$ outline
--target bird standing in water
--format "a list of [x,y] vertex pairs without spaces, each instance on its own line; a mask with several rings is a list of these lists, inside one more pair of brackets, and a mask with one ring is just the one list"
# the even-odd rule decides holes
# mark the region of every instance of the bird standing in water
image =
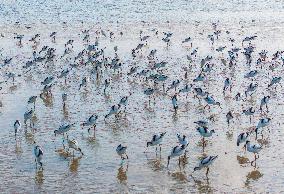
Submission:
[[17,133],[21,128],[21,124],[19,120],[16,120],[14,124],[14,125],[15,139],[17,135]]
[[[120,144],[121,145],[117,146],[116,150],[117,154],[121,157],[122,160],[128,159],[128,154],[127,156],[126,151],[127,147],[125,145],[125,147]],[[126,158],[123,157],[126,156]]]
[[164,132],[159,135],[153,135],[153,137],[151,141],[147,142],[147,147],[152,146],[156,146],[156,153],[157,151],[157,146],[159,146],[160,150],[161,153],[161,143],[166,133],[167,132]]
[[34,150],[33,150],[35,158],[36,165],[36,169],[38,164],[41,166],[39,167],[43,169],[42,165],[43,166],[42,162],[43,152],[40,146],[36,145],[36,142],[34,142]]
[[209,156],[205,157],[202,159],[201,160],[199,164],[200,165],[196,167],[195,166],[194,171],[201,170],[203,168],[207,168],[206,175],[207,176],[208,176],[209,170],[209,166],[217,159],[218,155],[216,156]]
[[169,156],[168,155],[168,159],[167,168],[169,165],[171,157],[172,158],[177,157],[179,158],[179,163],[178,163],[180,166],[180,156],[184,154],[185,152],[185,148],[186,148],[188,144],[186,145],[175,146],[172,150]]

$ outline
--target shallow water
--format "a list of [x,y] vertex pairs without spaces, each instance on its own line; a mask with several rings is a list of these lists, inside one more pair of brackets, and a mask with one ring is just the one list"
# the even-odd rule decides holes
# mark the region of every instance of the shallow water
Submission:
[[[259,84],[257,91],[245,102],[235,102],[234,97],[238,91],[243,93],[251,81],[243,78],[244,73],[255,68],[257,53],[264,49],[269,50],[269,58],[276,50],[283,49],[283,28],[277,14],[272,14],[271,10],[281,14],[281,2],[268,3],[268,2],[242,1],[248,6],[241,6],[239,0],[217,5],[215,1],[203,5],[195,1],[181,10],[175,19],[169,23],[161,22],[168,20],[186,2],[177,0],[171,8],[163,1],[156,2],[158,12],[154,13],[141,1],[121,1],[100,3],[96,9],[92,9],[94,1],[55,1],[50,5],[45,1],[3,1],[0,11],[6,14],[3,19],[6,23],[18,21],[28,24],[35,22],[31,29],[26,29],[24,25],[8,24],[0,32],[5,36],[0,38],[1,46],[1,61],[7,57],[15,56],[11,64],[1,68],[0,82],[6,79],[5,73],[11,71],[19,75],[13,84],[12,80],[1,84],[0,106],[0,167],[1,171],[0,182],[0,191],[7,193],[55,193],[111,193],[179,193],[186,192],[215,193],[254,193],[283,193],[284,176],[282,172],[284,157],[281,148],[283,136],[282,126],[283,106],[282,88],[278,86],[275,91],[266,89],[271,77],[283,75],[283,67],[280,65],[273,71],[266,66],[254,82]],[[41,33],[41,40],[36,50],[39,51],[44,44],[54,47],[58,56],[62,55],[66,41],[74,38],[74,50],[73,56],[84,48],[81,31],[85,29],[90,29],[91,44],[95,42],[95,31],[101,29],[114,31],[115,39],[99,37],[99,48],[106,48],[106,56],[114,58],[113,46],[118,45],[118,55],[124,64],[120,75],[110,70],[105,70],[98,80],[94,75],[90,75],[90,67],[81,67],[72,70],[65,85],[64,80],[56,78],[57,83],[52,89],[53,97],[45,101],[38,97],[37,101],[33,128],[24,127],[15,142],[13,124],[16,119],[23,121],[23,113],[33,106],[27,104],[28,98],[33,95],[39,95],[42,89],[40,82],[49,75],[56,76],[70,64],[57,57],[57,61],[47,67],[39,63],[28,72],[21,67],[32,58],[32,43],[27,40],[37,33]],[[178,97],[179,108],[176,114],[173,110],[170,97],[176,92],[163,93],[161,84],[157,87],[161,90],[155,97],[155,104],[148,105],[148,97],[143,94],[143,90],[152,84],[125,75],[134,64],[139,65],[139,71],[147,67],[148,61],[146,56],[156,47],[159,61],[164,60],[170,62],[162,72],[168,76],[167,85],[174,80],[183,78],[185,68],[189,69],[188,80],[183,80],[179,88],[192,81],[200,72],[200,60],[208,55],[213,55],[214,70],[207,75],[205,83],[194,83],[208,91],[220,103],[222,108],[213,107],[209,110],[202,110],[205,103],[194,98],[192,93],[186,98],[185,94]],[[267,115],[271,118],[270,133],[265,129],[263,139],[258,141],[264,146],[255,168],[247,162],[254,159],[253,155],[236,146],[236,139],[239,133],[255,126],[262,114],[258,110],[250,125],[249,118],[241,114],[243,109],[253,105],[257,110],[262,97],[269,94],[272,96]],[[252,67],[247,66],[241,53],[236,67],[230,68],[222,64],[220,59],[228,56],[214,51],[219,45],[231,48],[228,37],[236,38],[235,45],[240,47],[242,39],[246,36],[255,34],[259,37],[253,43],[256,48]],[[54,136],[53,131],[63,123],[77,123],[69,133],[69,137],[77,139],[84,154],[81,158],[78,152],[73,160],[62,151],[61,136]],[[179,167],[176,159],[171,160],[170,166],[166,169],[167,157],[172,147],[177,144],[176,133],[186,134],[189,138],[188,160]],[[213,115],[216,121],[209,124],[209,128],[217,133],[208,139],[208,144],[203,151],[194,121],[207,118]],[[103,121],[111,106],[118,103],[121,97],[131,93],[126,113],[115,119],[113,116]],[[147,141],[151,140],[153,133],[167,132],[163,142],[161,157],[157,157],[154,148],[149,148],[147,154],[144,153]],[[218,155],[218,159],[211,165],[208,180],[203,170],[192,173],[200,158],[205,155]],[[189,36],[193,37],[193,47],[199,47],[198,55],[190,69],[186,56],[192,50],[181,45],[180,41]],[[134,61],[131,56],[131,49],[135,48],[139,42],[139,32],[142,28],[144,35],[151,36],[141,55]],[[36,170],[32,151],[34,139],[44,150],[43,170]],[[88,134],[87,128],[81,129],[80,124],[93,114],[98,114],[99,118],[95,136]],[[213,31],[209,21],[216,21],[222,17],[218,29],[222,30],[221,36],[212,49],[207,38]],[[129,160],[121,165],[121,161],[115,150],[119,143],[127,145]],[[222,90],[225,77],[231,77],[233,81],[232,92],[223,97]],[[174,34],[169,48],[161,41],[163,31],[170,31]],[[112,79],[111,88],[106,97],[103,93],[102,83],[107,77]],[[86,89],[78,91],[79,84],[84,76],[89,76],[91,80]],[[23,47],[17,47],[13,32],[24,34]],[[235,117],[232,124],[227,127],[225,114],[233,109]],[[193,15],[202,22],[195,26],[193,19],[186,24],[187,13],[193,10]],[[240,15],[245,18],[232,26],[229,18],[225,16],[228,12],[238,20],[236,16]],[[63,109],[61,96],[64,92],[68,94],[67,106]],[[48,35],[53,31],[57,31],[57,41],[53,44]],[[67,22],[73,19],[86,20],[85,24]],[[249,6],[254,6],[256,11],[263,10],[255,16]],[[92,22],[96,17],[101,17],[99,25]],[[54,16],[55,9],[63,13],[58,17]],[[153,33],[152,28],[157,28],[159,32],[158,37]],[[34,5],[36,9],[26,9],[29,3]],[[43,24],[34,20],[36,18],[50,24]],[[132,23],[141,20],[150,21],[145,23]],[[81,10],[84,10],[84,16],[80,18]],[[229,35],[225,34],[226,29],[230,31]],[[61,26],[61,21],[68,21]],[[110,23],[119,20],[118,24]],[[142,8],[135,12],[141,4]],[[116,15],[114,19],[108,15]],[[94,17],[89,16],[95,11]],[[114,7],[109,9],[99,7]],[[200,11],[204,17],[199,17]],[[251,140],[255,143],[253,134]],[[73,8],[74,3],[79,7]],[[123,36],[118,35],[122,30]]]

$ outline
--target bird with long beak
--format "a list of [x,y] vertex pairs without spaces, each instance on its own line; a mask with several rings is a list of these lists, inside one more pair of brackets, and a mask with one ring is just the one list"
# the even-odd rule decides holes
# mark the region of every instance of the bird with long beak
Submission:
[[184,154],[185,152],[185,150],[188,145],[187,143],[187,145],[183,145],[175,146],[172,150],[169,156],[168,157],[167,167],[169,166],[170,160],[171,158],[178,157],[179,159],[179,166],[180,164],[180,156]]
[[124,158],[124,154],[128,160],[128,154],[127,156],[126,151],[127,147],[125,145],[125,147],[120,144],[119,146],[118,144],[118,147],[116,149],[117,154],[121,157],[122,160],[126,159]]
[[159,135],[154,134],[156,135],[153,135],[152,140],[148,142],[147,143],[147,147],[152,146],[156,146],[156,153],[157,151],[157,146],[158,146],[160,147],[160,151],[161,153],[161,144],[164,137],[166,133],[167,132],[162,132],[164,133],[160,133]]
[[216,101],[215,100],[212,96],[208,96],[203,99],[205,100],[207,104],[205,105],[204,109],[208,106],[210,110],[210,105],[218,105],[221,109],[220,103]]
[[196,167],[195,166],[194,171],[201,170],[203,168],[207,168],[206,175],[207,176],[208,176],[209,170],[209,166],[217,159],[218,155],[216,156],[209,156],[202,158],[199,164],[200,165]]
[[75,123],[71,124],[64,124],[60,126],[57,130],[54,130],[54,135],[56,136],[58,134],[62,134],[64,137],[64,134],[68,132],[71,128],[71,127],[75,125]]
[[76,141],[78,140],[72,139],[74,140],[69,140],[68,135],[67,136],[68,149],[69,151],[69,148],[73,149],[73,158],[75,155],[75,151],[78,151],[82,154],[80,155],[84,155],[80,147],[79,146],[78,142]]
[[17,133],[21,128],[21,124],[19,120],[16,120],[14,124],[14,125],[15,139],[17,134]]
[[37,169],[37,164],[40,164],[41,169],[43,165],[41,161],[42,161],[43,153],[43,152],[40,146],[36,145],[36,142],[34,142],[34,148],[33,150],[35,158],[36,166]]
[[251,145],[250,141],[246,141],[245,147],[248,152],[254,153],[255,157],[255,160],[253,161],[251,163],[252,166],[253,162],[256,162],[256,158],[257,159],[259,158],[259,154],[258,157],[255,155],[257,154],[262,150],[262,146],[261,146],[257,144]]

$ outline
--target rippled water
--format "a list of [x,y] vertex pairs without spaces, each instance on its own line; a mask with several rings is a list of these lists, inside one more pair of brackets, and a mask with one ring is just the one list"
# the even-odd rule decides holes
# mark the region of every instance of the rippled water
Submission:
[[41,0],[1,0],[0,7],[1,23],[6,23],[18,21],[32,23],[45,22],[50,23],[54,23],[66,21],[74,22],[78,21],[101,22],[131,22],[144,21],[159,22],[172,21],[179,22],[197,20],[208,21],[221,19],[229,22],[236,21],[240,19],[252,19],[270,22],[282,21],[283,15],[283,2],[278,0],[213,0],[206,1],[194,0],[189,1],[187,0],[159,0],[155,1],[151,0],[107,0],[103,1],[97,0],[55,0],[51,1]]
[[[39,23],[28,30],[22,25],[9,24],[0,30],[3,36],[0,40],[3,49],[0,62],[7,57],[14,57],[11,64],[1,68],[0,82],[6,79],[5,73],[10,71],[18,74],[13,85],[12,80],[1,84],[0,103],[0,170],[0,191],[6,193],[55,193],[82,193],[160,193],[205,192],[228,193],[263,192],[280,193],[284,191],[282,139],[283,95],[281,86],[274,91],[265,89],[271,78],[283,75],[283,68],[280,64],[273,72],[267,65],[254,82],[259,84],[257,92],[245,102],[235,102],[234,97],[238,91],[243,93],[251,81],[243,79],[243,75],[256,66],[248,67],[245,63],[244,57],[240,55],[237,66],[232,68],[223,65],[220,59],[227,56],[212,50],[207,35],[213,32],[209,22],[220,20],[219,28],[223,32],[213,49],[225,45],[231,49],[228,37],[236,38],[236,46],[241,46],[241,41],[245,36],[257,34],[258,38],[253,43],[256,47],[253,64],[255,64],[257,53],[264,49],[269,50],[269,58],[276,50],[283,49],[283,28],[281,24],[282,5],[281,1],[224,1],[208,1],[204,3],[197,1],[106,1],[102,2],[94,1],[7,1],[0,3],[1,22],[6,23],[20,21],[27,24]],[[57,83],[52,90],[53,97],[44,101],[38,97],[33,128],[25,127],[15,142],[13,124],[16,119],[23,121],[23,113],[32,107],[26,103],[30,96],[39,95],[42,89],[40,82],[48,75],[56,76],[69,65],[58,57],[56,62],[48,66],[38,65],[27,73],[22,67],[32,56],[32,43],[28,41],[36,32],[42,35],[37,51],[44,45],[56,48],[56,55],[62,55],[66,41],[74,38],[74,55],[84,48],[81,31],[85,29],[90,29],[91,44],[95,42],[95,31],[102,27],[105,31],[110,30],[115,33],[114,41],[103,37],[99,38],[99,48],[106,48],[106,57],[114,57],[113,47],[118,45],[118,54],[124,64],[120,75],[110,70],[105,71],[99,79],[90,74],[90,67],[80,67],[71,71],[66,85],[62,79],[56,79]],[[155,98],[155,104],[148,105],[148,97],[143,94],[143,90],[152,84],[141,81],[126,74],[133,65],[139,65],[139,71],[147,67],[148,61],[146,57],[153,48],[158,49],[157,56],[159,60],[165,60],[170,63],[162,72],[169,76],[167,84],[176,79],[183,79],[184,68],[188,69],[188,80],[183,80],[179,88],[190,82],[200,73],[200,60],[209,54],[213,56],[214,70],[207,75],[205,83],[195,83],[194,86],[202,86],[220,102],[222,109],[213,106],[210,110],[202,110],[206,102],[194,99],[192,93],[186,98],[184,94],[178,97],[179,109],[176,114],[172,108],[171,97],[175,92],[171,91],[166,94],[159,92]],[[257,110],[262,97],[269,94],[272,96],[269,106],[270,112],[266,114],[273,119],[270,125],[271,134],[264,130],[264,138],[258,141],[264,146],[255,168],[248,163],[255,157],[236,146],[236,139],[238,134],[256,125],[261,115],[260,110],[256,113],[251,124],[246,116],[241,114],[243,109],[253,105]],[[85,155],[81,158],[78,153],[75,158],[67,157],[63,151],[60,136],[54,137],[53,131],[63,123],[77,123],[69,133],[69,137],[77,139]],[[172,160],[168,169],[166,165],[171,148],[177,143],[176,133],[186,134],[190,140],[188,160],[179,167],[176,159]],[[209,128],[216,131],[203,151],[194,121],[214,115],[216,122],[210,122]],[[126,113],[116,119],[112,117],[105,122],[103,118],[111,106],[118,103],[121,97],[131,93]],[[153,134],[164,131],[168,132],[163,142],[161,158],[156,156],[154,148],[145,154],[146,141],[150,140]],[[207,180],[204,170],[192,173],[200,158],[205,155],[220,155],[212,166]],[[193,46],[200,49],[193,65],[190,69],[186,57],[191,51],[179,43],[188,36],[193,37]],[[134,61],[131,56],[131,51],[139,42],[139,33],[142,28],[143,33],[151,36],[140,57]],[[43,170],[36,170],[32,151],[34,139],[44,150]],[[98,114],[99,119],[95,136],[88,134],[87,129],[81,129],[80,124],[93,114]],[[128,146],[129,161],[122,164],[115,151],[116,146],[121,143]],[[233,91],[223,96],[222,90],[225,78],[230,76],[233,80]],[[168,49],[162,40],[162,31],[173,31],[172,45]],[[90,76],[91,81],[85,91],[78,91],[79,84],[84,76]],[[104,96],[102,82],[107,78],[112,78],[111,88],[108,96]],[[225,114],[233,109],[235,118],[231,125],[227,127]],[[17,47],[14,32],[24,34],[23,47]],[[53,30],[58,32],[56,44],[50,41],[49,35]],[[64,92],[68,94],[67,107],[63,109],[61,96]],[[200,25],[184,22],[188,20],[201,20]],[[234,26],[229,23],[231,19],[228,14],[238,21]],[[86,20],[88,24],[79,24],[74,21]],[[158,36],[151,30],[156,27],[159,31]],[[69,21],[61,26],[61,21]],[[147,23],[134,23],[143,20]],[[157,86],[162,92],[162,85]],[[118,25],[110,23],[119,21]],[[50,23],[44,24],[35,20]],[[171,23],[163,23],[169,19]],[[122,30],[123,36],[118,35]],[[230,30],[229,35],[224,32]]]

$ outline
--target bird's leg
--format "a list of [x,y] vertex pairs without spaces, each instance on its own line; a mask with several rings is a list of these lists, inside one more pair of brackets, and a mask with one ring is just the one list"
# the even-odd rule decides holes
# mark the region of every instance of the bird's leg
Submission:
[[250,115],[250,117],[250,123],[251,125],[251,121],[252,119]]
[[209,167],[207,167],[206,176],[208,176],[209,171]]
[[160,154],[161,152],[161,145],[159,143],[160,150]]
[[180,166],[181,161],[180,163],[180,156],[178,159],[179,163],[177,164]]
[[126,155],[127,159],[129,159],[127,153]]
[[268,107],[268,105],[266,103],[267,112],[269,112]]

